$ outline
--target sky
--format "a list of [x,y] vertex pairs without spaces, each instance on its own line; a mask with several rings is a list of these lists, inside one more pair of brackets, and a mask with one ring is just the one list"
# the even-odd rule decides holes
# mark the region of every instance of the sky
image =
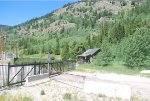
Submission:
[[33,18],[39,17],[49,13],[52,11],[62,7],[65,4],[70,3],[75,1],[79,1],[77,0],[31,0],[33,1],[29,0],[24,1],[20,0],[6,0],[4,1],[0,0],[0,25],[6,25],[13,26],[24,22]]

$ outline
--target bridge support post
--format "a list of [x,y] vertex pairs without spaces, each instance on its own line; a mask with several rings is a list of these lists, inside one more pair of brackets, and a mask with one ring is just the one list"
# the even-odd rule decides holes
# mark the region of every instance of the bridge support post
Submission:
[[24,77],[24,66],[22,62],[21,74],[21,85],[23,85]]
[[7,82],[7,86],[9,86],[9,81],[10,69],[10,63],[8,63],[8,69]]
[[39,70],[38,74],[42,73],[41,72],[42,66],[41,68],[41,63],[39,61]]
[[35,60],[34,67],[34,75],[36,75],[36,62]]

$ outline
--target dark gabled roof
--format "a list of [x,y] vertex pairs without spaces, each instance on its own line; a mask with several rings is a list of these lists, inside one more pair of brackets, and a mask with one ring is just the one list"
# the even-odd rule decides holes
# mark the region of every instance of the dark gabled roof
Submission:
[[100,51],[100,48],[93,48],[95,49],[90,49],[85,51],[85,52],[80,55],[77,56],[80,56],[85,57],[86,56],[93,55],[97,52]]

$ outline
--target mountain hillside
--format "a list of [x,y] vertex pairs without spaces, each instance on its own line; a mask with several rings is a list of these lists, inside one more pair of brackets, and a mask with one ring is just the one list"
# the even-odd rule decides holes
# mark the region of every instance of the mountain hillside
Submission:
[[103,65],[109,65],[116,61],[128,66],[132,67],[136,66],[137,67],[145,66],[143,67],[149,67],[150,53],[150,34],[149,36],[150,30],[150,1],[148,0],[95,0],[93,1],[89,0],[85,1],[81,0],[80,2],[76,2],[69,4],[63,5],[65,6],[48,14],[39,18],[36,18],[15,26],[6,28],[7,38],[7,45],[6,49],[8,52],[12,52],[21,58],[25,56],[31,56],[31,57],[36,55],[40,57],[50,52],[54,56],[52,59],[59,57],[63,60],[72,59],[77,59],[77,56],[81,54],[86,50],[92,48],[101,48],[101,52],[94,61],[93,63],[100,66]]
[[[45,34],[55,32],[60,32],[63,27],[67,29],[76,28],[78,25],[79,27],[79,22],[75,22],[74,19],[79,19],[82,21],[83,19],[92,20],[96,20],[92,23],[94,23],[100,20],[102,16],[103,17],[107,17],[105,19],[109,20],[112,15],[125,10],[131,9],[134,5],[131,1],[127,0],[122,1],[118,0],[96,0],[94,1],[83,1],[77,2],[70,4],[65,5],[64,7],[54,11],[51,13],[41,17],[33,19],[21,24],[14,26],[13,30],[20,35],[29,34]],[[89,22],[90,23],[93,21]]]

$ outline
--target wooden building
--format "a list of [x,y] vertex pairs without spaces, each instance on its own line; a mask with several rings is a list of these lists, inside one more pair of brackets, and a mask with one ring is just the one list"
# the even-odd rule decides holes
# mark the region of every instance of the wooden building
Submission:
[[91,62],[94,57],[95,56],[100,52],[100,48],[93,48],[95,49],[90,49],[85,51],[85,52],[80,55],[78,55],[78,59],[80,63],[87,63]]

